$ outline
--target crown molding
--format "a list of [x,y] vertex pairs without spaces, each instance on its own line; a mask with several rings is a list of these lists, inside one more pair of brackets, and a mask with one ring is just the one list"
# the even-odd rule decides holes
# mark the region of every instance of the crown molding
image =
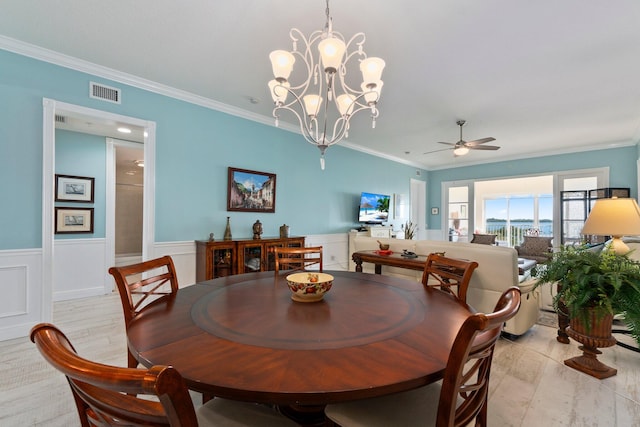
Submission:
[[131,86],[140,89],[183,101],[210,109],[222,112],[249,120],[273,126],[273,119],[257,114],[195,94],[168,86],[133,75],[86,61],[44,48],[0,35],[0,48],[11,52],[88,74]]
[[[113,69],[99,65],[18,40],[0,35],[0,48],[11,52],[77,71],[85,73],[112,81],[179,100],[269,126],[275,127],[273,118],[251,112],[198,95]],[[424,165],[378,152],[356,144],[342,141],[341,145],[351,149],[392,161],[424,169]],[[300,128],[294,125],[284,122],[278,126],[279,129],[300,134]]]

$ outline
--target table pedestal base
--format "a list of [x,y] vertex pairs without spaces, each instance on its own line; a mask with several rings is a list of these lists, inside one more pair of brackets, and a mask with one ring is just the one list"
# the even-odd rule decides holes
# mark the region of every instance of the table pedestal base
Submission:
[[277,407],[278,411],[282,414],[303,426],[310,427],[321,427],[325,425],[324,405],[282,405]]

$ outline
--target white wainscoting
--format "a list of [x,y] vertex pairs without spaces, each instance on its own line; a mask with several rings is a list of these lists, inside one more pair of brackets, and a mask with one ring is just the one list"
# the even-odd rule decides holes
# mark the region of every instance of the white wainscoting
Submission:
[[105,273],[110,266],[106,266],[106,238],[93,238],[91,239],[76,239],[54,240],[53,262],[54,268],[53,301],[58,301],[105,294],[113,289],[112,284],[105,288]]
[[323,246],[323,270],[339,270],[344,271],[348,270],[349,263],[348,254],[348,233],[340,233],[338,234],[332,234],[310,235],[306,236],[305,243],[306,246]]
[[29,249],[27,250],[6,250],[0,251],[0,307],[0,341],[26,336],[33,325],[42,320],[50,320],[51,312],[51,303],[44,301],[42,286],[42,249]]
[[182,242],[171,242],[155,243],[153,258],[157,258],[166,255],[172,256],[178,278],[178,283],[180,288],[194,284],[196,275],[196,266],[195,262],[196,254],[196,250],[195,241],[186,241]]
[[[0,341],[20,337],[27,336],[31,327],[38,322],[51,320],[51,301],[45,301],[47,293],[42,288],[43,284],[42,249],[10,250],[0,251],[0,337]],[[106,239],[73,239],[55,240],[53,254],[54,288],[51,294],[53,301],[67,300],[105,294],[112,290],[113,283],[105,284],[105,273],[110,266],[106,266]],[[195,260],[196,250],[194,241],[183,242],[163,242],[154,244],[153,258],[168,255],[172,256],[177,271],[180,288],[195,283]],[[348,270],[348,233],[343,233],[306,236],[306,246],[323,246],[323,261],[325,270]]]

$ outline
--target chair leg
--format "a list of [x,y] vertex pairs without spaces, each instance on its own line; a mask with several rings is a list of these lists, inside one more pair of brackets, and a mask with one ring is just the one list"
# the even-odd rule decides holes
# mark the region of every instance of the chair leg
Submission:
[[137,368],[138,364],[138,362],[136,358],[132,355],[130,351],[127,351],[127,355],[128,367],[131,368]]

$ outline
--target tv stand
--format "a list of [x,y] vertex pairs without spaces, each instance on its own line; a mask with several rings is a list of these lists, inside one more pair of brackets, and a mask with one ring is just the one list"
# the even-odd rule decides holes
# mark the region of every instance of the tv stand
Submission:
[[392,228],[388,226],[376,225],[371,225],[366,227],[365,226],[365,231],[369,231],[369,237],[382,238],[390,238],[391,234]]

